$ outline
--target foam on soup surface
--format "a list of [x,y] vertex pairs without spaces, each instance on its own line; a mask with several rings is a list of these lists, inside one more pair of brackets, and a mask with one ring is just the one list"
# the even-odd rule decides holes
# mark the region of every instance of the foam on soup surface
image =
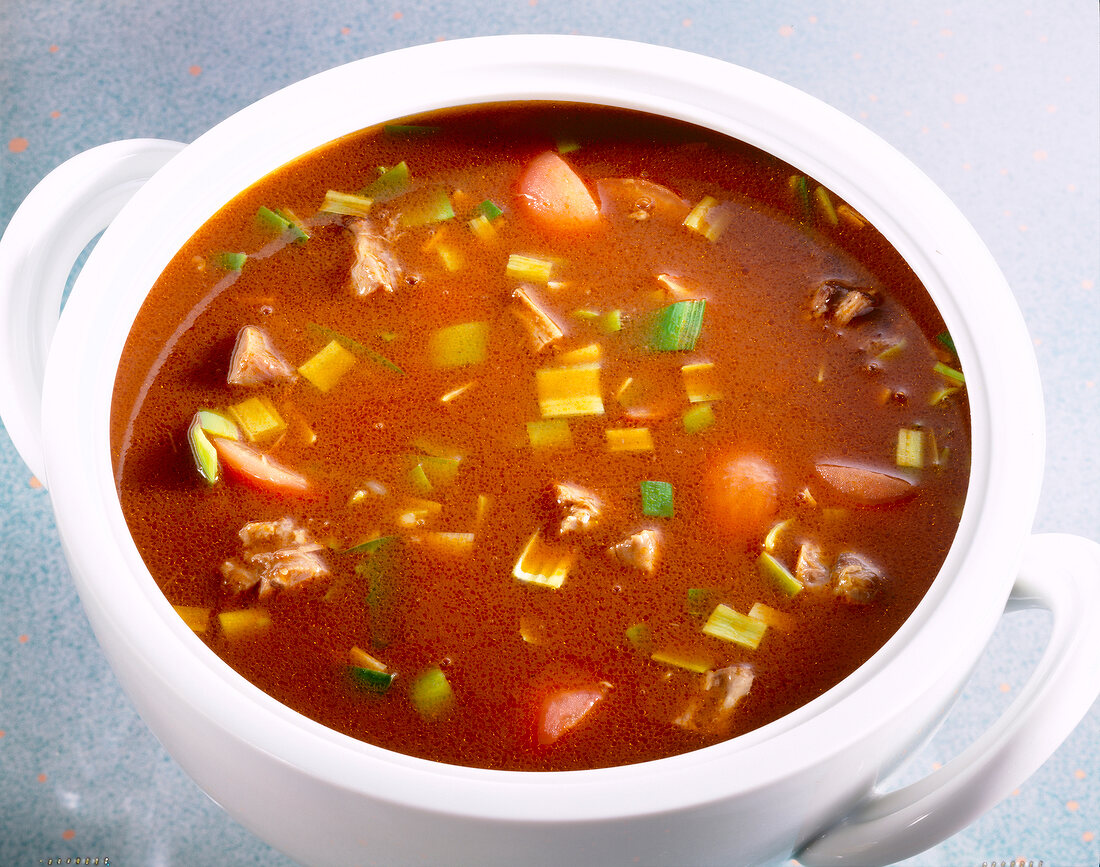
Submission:
[[111,430],[119,495],[137,547],[168,600],[217,655],[263,690],[302,713],[351,736],[411,755],[485,768],[565,770],[640,762],[703,747],[766,724],[823,693],[872,655],[909,615],[936,574],[955,533],[968,478],[969,427],[964,379],[940,318],[914,274],[870,224],[833,194],[774,158],[703,129],[625,111],[561,104],[506,104],[443,112],[357,133],[297,160],[241,194],[196,233],[157,281],[131,332],[116,383]]

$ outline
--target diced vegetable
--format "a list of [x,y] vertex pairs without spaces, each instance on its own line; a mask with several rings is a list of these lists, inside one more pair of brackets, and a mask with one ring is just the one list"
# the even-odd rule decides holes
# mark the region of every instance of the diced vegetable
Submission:
[[922,468],[924,463],[924,430],[903,428],[898,431],[896,451],[896,462],[899,467],[910,468]]
[[498,233],[490,218],[483,214],[480,214],[475,217],[468,220],[467,224],[478,239],[484,243],[490,243],[494,241],[498,238]]
[[666,481],[644,480],[640,482],[641,502],[641,510],[644,515],[654,517],[670,518],[674,516],[674,492],[672,484]]
[[830,463],[817,463],[816,470],[818,475],[844,503],[859,506],[872,506],[898,501],[916,492],[916,487],[909,479],[882,471],[859,466]]
[[444,486],[453,482],[458,473],[462,459],[460,455],[452,455],[430,454],[417,459],[430,482],[434,486]]
[[420,463],[416,463],[409,471],[407,475],[407,479],[414,490],[421,495],[425,495],[432,491],[432,485],[425,472],[423,467]]
[[[346,349],[371,361],[395,373],[404,374],[403,369],[387,358],[355,340],[343,334],[325,326],[315,323],[309,323],[308,328],[324,337],[334,340]],[[392,341],[397,335],[383,333],[379,335],[382,339]]]
[[706,195],[700,201],[685,218],[683,222],[684,226],[702,235],[712,242],[716,241],[732,220],[732,213],[729,209],[722,207],[714,197]]
[[759,602],[755,602],[749,612],[749,617],[765,623],[768,627],[776,629],[782,632],[789,631],[795,626],[795,620],[792,616]]
[[580,177],[560,155],[552,151],[547,151],[532,160],[524,169],[517,185],[517,201],[524,213],[534,222],[544,229],[555,232],[568,232],[589,231],[597,227],[600,221],[599,209],[593,197]]
[[810,220],[812,216],[811,201],[807,179],[801,175],[794,175],[789,178],[789,184],[795,203],[797,214],[800,218],[806,221]]
[[222,633],[226,638],[233,639],[241,638],[253,635],[271,626],[272,622],[267,610],[255,608],[220,612],[218,616],[219,625]]
[[410,193],[402,200],[397,222],[401,228],[411,228],[439,223],[453,218],[455,214],[448,192],[443,187],[432,187]]
[[440,717],[452,706],[454,699],[453,691],[443,671],[437,667],[433,667],[416,678],[410,687],[410,698],[415,708],[424,719],[436,719]]
[[758,564],[761,572],[775,587],[788,596],[792,597],[798,594],[803,588],[802,583],[776,558],[766,551],[761,553],[758,559]]
[[682,417],[685,433],[694,434],[700,433],[714,425],[716,421],[713,406],[709,403],[698,403],[685,410]]
[[512,576],[521,581],[557,589],[561,587],[573,562],[573,554],[566,546],[551,545],[541,538],[537,531],[529,540],[513,568]]
[[397,138],[415,138],[434,135],[440,132],[442,128],[438,126],[413,124],[386,124],[383,128],[386,135]]
[[376,202],[387,201],[403,193],[408,189],[410,181],[410,174],[407,164],[403,161],[391,168],[384,170],[377,179],[362,191],[362,195]]
[[362,576],[367,586],[366,605],[370,618],[371,645],[375,648],[385,648],[393,639],[397,628],[394,618],[394,611],[397,601],[402,549],[402,539],[397,536],[387,536],[375,541],[374,546],[356,568],[356,572]]
[[650,658],[655,662],[680,668],[697,673],[705,673],[714,666],[710,660],[699,657],[686,655],[676,651],[659,650],[652,653]]
[[936,340],[949,350],[953,355],[957,355],[957,351],[952,337],[949,332],[944,331],[936,336]]
[[625,636],[630,645],[636,650],[647,654],[652,651],[652,637],[651,630],[648,624],[644,623],[637,623],[627,628],[625,632]]
[[541,704],[538,717],[537,730],[537,740],[540,746],[549,746],[580,724],[608,694],[609,686],[603,683],[584,686],[563,688],[551,693]]
[[201,476],[208,484],[213,485],[220,479],[220,472],[217,451],[204,430],[196,413],[188,429],[188,439],[196,466]]
[[249,444],[222,437],[211,437],[210,441],[215,448],[219,458],[226,468],[243,480],[261,489],[276,493],[301,494],[309,492],[311,488],[309,480],[304,476],[280,464],[272,458]]
[[293,240],[299,241],[309,239],[309,234],[302,223],[290,212],[285,210],[274,210],[261,206],[258,210],[257,215],[258,221],[267,228],[280,234],[289,233]]
[[649,428],[642,427],[640,428],[624,428],[606,429],[605,434],[608,450],[612,452],[624,452],[653,451],[654,445]]
[[722,393],[716,375],[716,367],[712,362],[685,365],[680,368],[689,403],[711,402],[722,398]]
[[600,388],[600,363],[590,363],[561,367],[543,368],[536,371],[537,394],[541,413],[544,418],[565,417],[603,414],[604,408]]
[[791,523],[790,519],[775,524],[768,533],[764,540],[763,547],[765,551],[773,551],[778,541],[779,537],[782,533]]
[[965,383],[965,379],[963,373],[941,362],[937,362],[934,366],[934,371],[953,382],[954,384],[961,385]]
[[672,303],[661,309],[655,317],[648,345],[650,349],[657,351],[678,351],[693,350],[701,332],[706,303],[703,299],[692,299]]
[[248,440],[253,442],[269,438],[286,430],[286,424],[271,401],[263,396],[254,396],[229,407],[229,413],[238,424]]
[[821,186],[817,186],[814,192],[814,198],[820,212],[828,225],[835,227],[839,224],[837,213],[830,196],[827,190]]
[[373,200],[365,196],[328,190],[319,210],[323,212],[350,216],[363,217],[367,216],[373,205]]
[[442,511],[442,505],[434,501],[422,499],[416,499],[403,506],[400,512],[395,516],[395,521],[398,526],[409,529],[420,527],[430,520],[439,516]]
[[211,612],[209,608],[198,606],[174,605],[174,609],[188,627],[197,633],[205,633],[209,626]]
[[527,422],[526,426],[531,448],[555,448],[572,447],[573,443],[572,435],[567,419],[553,418]]
[[247,259],[247,254],[243,252],[222,252],[215,259],[217,266],[227,271],[241,271]]
[[352,665],[347,667],[348,674],[353,683],[359,688],[369,692],[381,694],[387,692],[396,676],[395,672],[378,671],[372,668],[360,667]]
[[506,275],[514,279],[546,284],[552,275],[553,265],[552,260],[512,253],[509,257],[506,266]]
[[479,216],[483,216],[490,221],[494,221],[503,214],[503,210],[490,199],[486,199],[479,203],[476,209]]
[[710,607],[711,603],[711,592],[705,588],[688,588],[686,596],[686,607],[689,614],[694,617],[700,617],[705,614]]
[[375,657],[357,646],[351,646],[348,657],[352,665],[362,668],[368,669],[379,672],[386,672],[388,669],[385,664]]
[[557,357],[556,361],[558,366],[567,366],[599,362],[602,355],[602,349],[600,343],[591,343],[563,353]]
[[439,329],[432,333],[430,343],[430,354],[433,362],[436,366],[448,368],[479,364],[485,361],[488,355],[489,323],[480,321],[460,323]]
[[297,369],[300,374],[323,392],[329,392],[338,382],[355,364],[355,356],[338,341],[333,339],[322,349]]
[[755,650],[759,645],[767,628],[767,623],[743,614],[724,604],[718,604],[711,613],[702,631],[711,636]]
[[475,541],[475,534],[464,532],[428,532],[419,537],[420,543],[441,554],[456,556],[464,556],[473,552]]

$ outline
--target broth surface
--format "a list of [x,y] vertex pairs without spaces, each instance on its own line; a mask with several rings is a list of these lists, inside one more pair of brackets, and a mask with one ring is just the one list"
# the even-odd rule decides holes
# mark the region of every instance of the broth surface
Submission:
[[[154,286],[128,338],[114,393],[112,443],[120,501],[137,546],[164,594],[216,654],[268,694],[331,728],[399,752],[466,766],[563,771],[638,762],[703,747],[766,724],[823,693],[870,657],[903,623],[933,581],[956,531],[970,468],[966,391],[945,328],[920,282],[886,241],[844,202],[780,161],[712,132],[624,110],[535,102],[446,111],[351,135],[278,170],[233,200],[186,244]],[[242,346],[244,328],[262,344],[259,361]]]

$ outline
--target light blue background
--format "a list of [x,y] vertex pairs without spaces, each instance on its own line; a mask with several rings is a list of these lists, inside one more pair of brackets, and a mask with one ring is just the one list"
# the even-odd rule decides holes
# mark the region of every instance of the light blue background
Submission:
[[[1048,434],[1047,471],[1035,529],[1100,537],[1100,108],[1100,33],[1097,4],[1086,0],[919,2],[779,0],[771,3],[634,0],[487,0],[354,2],[350,0],[226,2],[222,0],[0,0],[0,229],[33,184],[64,158],[110,139],[153,136],[188,141],[245,104],[301,77],[365,55],[440,39],[517,32],[579,33],[643,40],[720,57],[781,79],[823,99],[867,125],[911,158],[951,196],[985,239],[1013,287],[1033,337],[1047,398]],[[135,716],[94,642],[59,551],[46,492],[36,487],[4,432],[0,435],[0,865],[40,864],[48,858],[109,858],[112,865],[276,865],[288,862],[234,823],[187,779]],[[969,829],[905,864],[911,867],[965,867],[1004,862],[1090,867],[1100,861],[1100,707],[1093,712],[1035,776]],[[1040,614],[1007,617],[948,723],[903,776],[913,779],[957,753],[1008,704],[1036,660],[1048,626]]]

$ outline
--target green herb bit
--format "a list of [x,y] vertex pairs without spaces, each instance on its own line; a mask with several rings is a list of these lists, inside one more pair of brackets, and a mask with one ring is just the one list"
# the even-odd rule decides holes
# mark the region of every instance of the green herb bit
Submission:
[[429,125],[411,124],[386,124],[383,128],[386,135],[397,138],[412,138],[435,135],[442,131],[442,127]]
[[355,666],[347,666],[347,672],[354,685],[365,691],[378,694],[383,694],[387,692],[396,676],[395,672],[378,671],[377,669]]
[[334,340],[345,348],[397,374],[404,374],[403,369],[389,359],[350,337],[325,326],[315,323],[309,323],[308,328],[326,338]]
[[503,214],[503,210],[490,199],[485,199],[476,206],[475,213],[480,216],[484,216],[488,221],[494,221]]
[[959,385],[965,384],[965,379],[963,373],[941,362],[937,362],[934,366],[934,371],[944,377]]
[[411,181],[410,171],[406,163],[403,161],[392,167],[383,170],[377,179],[361,191],[361,195],[376,202],[385,202],[407,191]]
[[670,518],[674,516],[674,493],[672,484],[666,481],[644,480],[640,482],[641,502],[641,509],[643,514],[650,517]]
[[700,433],[713,426],[716,422],[714,411],[711,403],[699,403],[693,405],[683,412],[682,420],[685,432],[692,435]]
[[439,718],[450,708],[454,700],[453,691],[443,671],[437,667],[433,667],[416,678],[410,689],[410,698],[415,708],[422,717],[429,720]]
[[758,647],[767,627],[766,623],[743,614],[724,604],[720,604],[715,607],[703,628],[703,632],[714,637],[754,650]]
[[218,254],[214,257],[214,261],[217,267],[227,271],[241,271],[247,259],[247,254],[242,252],[223,252]]
[[804,221],[810,221],[812,217],[812,208],[808,184],[805,176],[799,175],[794,175],[789,178],[789,185],[794,198],[796,207],[800,214],[800,218]]
[[703,299],[692,299],[672,303],[659,310],[654,321],[649,344],[650,349],[656,351],[682,351],[693,350],[701,332],[706,303]]
[[935,339],[951,352],[952,354],[957,356],[957,352],[955,344],[949,332],[945,331],[937,335]]
[[789,597],[797,595],[803,588],[803,584],[781,562],[768,552],[763,552],[758,559],[758,565],[762,574],[782,592]]
[[344,554],[370,554],[376,551],[383,546],[393,543],[399,537],[392,535],[387,536],[382,536],[359,543],[343,551]]
[[710,591],[705,588],[688,588],[686,595],[686,607],[689,614],[694,617],[701,617],[706,613],[710,606],[711,595]]
[[578,151],[582,146],[573,136],[559,136],[556,140],[556,150],[562,155]]

